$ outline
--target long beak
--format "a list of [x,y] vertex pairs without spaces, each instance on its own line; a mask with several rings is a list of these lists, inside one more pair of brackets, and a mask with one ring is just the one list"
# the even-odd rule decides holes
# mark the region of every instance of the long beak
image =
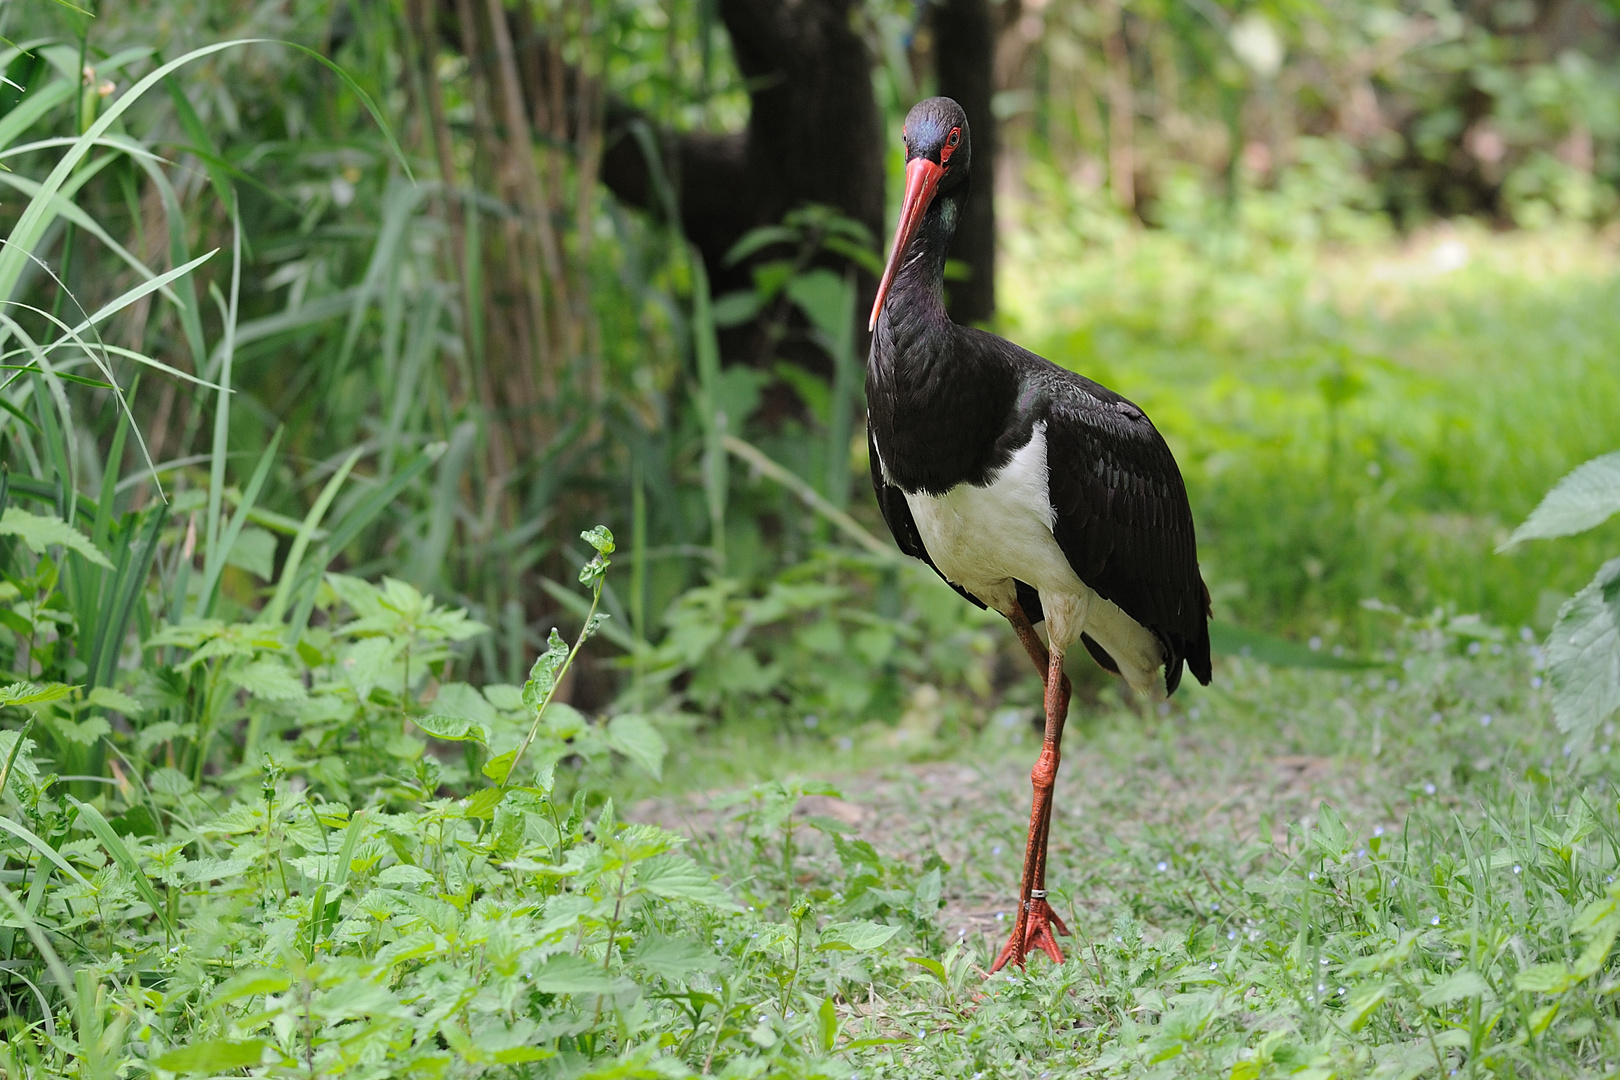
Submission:
[[892,249],[877,293],[869,324],[869,332],[875,329],[878,318],[905,252],[920,226],[921,221],[933,198],[938,184],[945,171],[943,167],[925,158],[917,157],[906,165],[904,199]]

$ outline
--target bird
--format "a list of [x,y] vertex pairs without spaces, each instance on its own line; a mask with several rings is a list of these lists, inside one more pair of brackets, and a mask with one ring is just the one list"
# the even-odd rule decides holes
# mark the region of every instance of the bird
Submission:
[[[1187,488],[1171,450],[1142,409],[1121,395],[993,334],[952,322],[945,309],[943,280],[947,251],[970,187],[971,140],[967,115],[954,99],[934,96],[915,105],[904,120],[905,184],[899,220],[871,314],[866,380],[870,471],[879,508],[901,552],[925,562],[966,600],[1004,615],[1044,681],[1045,728],[1041,751],[1031,774],[1033,797],[1015,924],[990,974],[1039,950],[1059,964],[1064,958],[1055,936],[1070,933],[1047,899],[1046,862],[1053,793],[1072,688],[1062,662],[1075,642],[1140,695],[1174,694],[1186,668],[1204,685],[1210,684],[1210,592],[1202,579]],[[1034,627],[1045,621],[1046,642]]]

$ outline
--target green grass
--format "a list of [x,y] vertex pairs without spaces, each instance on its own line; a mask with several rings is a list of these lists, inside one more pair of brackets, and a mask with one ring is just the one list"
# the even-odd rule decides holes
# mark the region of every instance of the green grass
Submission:
[[[565,706],[548,711],[514,788],[486,785],[479,767],[531,727],[517,690],[450,683],[446,645],[478,629],[402,587],[333,577],[299,652],[216,624],[182,623],[123,706],[132,728],[110,734],[122,778],[81,803],[49,769],[49,744],[19,743],[7,781],[11,969],[20,976],[0,1060],[8,1075],[144,1075],[737,1077],[1176,1076],[1589,1076],[1620,1052],[1614,1004],[1620,823],[1609,797],[1617,766],[1608,743],[1587,760],[1566,759],[1548,717],[1537,645],[1470,617],[1394,625],[1397,662],[1358,673],[1298,672],[1223,660],[1216,685],[1142,714],[1109,690],[1075,711],[1059,782],[1050,885],[1070,927],[1069,963],[983,977],[1010,919],[1036,739],[1027,708],[1007,707],[977,726],[945,722],[943,699],[919,692],[899,729],[865,729],[850,758],[807,738],[777,740],[770,777],[739,787],[687,765],[685,779],[711,790],[642,799],[664,753],[644,720],[587,725]],[[201,727],[246,733],[246,747],[216,739],[209,770],[165,763],[198,708]],[[7,691],[53,740],[70,731],[55,702]],[[721,744],[674,733],[675,755],[713,753]],[[184,704],[170,690],[187,670],[204,692]],[[424,738],[409,716],[457,742]],[[837,776],[792,774],[818,762]]]
[[1063,229],[1015,233],[1006,290],[1008,331],[1021,342],[1136,399],[1153,415],[1183,464],[1200,529],[1201,555],[1220,612],[1243,622],[1309,635],[1366,637],[1371,627],[1355,608],[1373,597],[1419,612],[1439,604],[1545,630],[1560,600],[1578,589],[1620,536],[1615,526],[1559,549],[1531,546],[1501,558],[1493,550],[1556,480],[1576,464],[1620,445],[1616,342],[1620,340],[1620,264],[1611,241],[1577,231],[1498,235],[1461,225],[1393,243],[1275,249],[1247,240],[1136,232],[1089,245]]

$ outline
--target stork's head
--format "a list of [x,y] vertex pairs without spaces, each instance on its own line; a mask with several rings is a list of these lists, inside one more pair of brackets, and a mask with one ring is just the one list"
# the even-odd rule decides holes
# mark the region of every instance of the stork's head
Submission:
[[904,199],[889,259],[882,278],[871,315],[869,329],[875,328],[878,317],[907,247],[917,231],[928,209],[937,197],[956,193],[967,181],[971,156],[969,127],[965,113],[953,99],[935,96],[918,103],[908,113],[902,131],[907,153]]

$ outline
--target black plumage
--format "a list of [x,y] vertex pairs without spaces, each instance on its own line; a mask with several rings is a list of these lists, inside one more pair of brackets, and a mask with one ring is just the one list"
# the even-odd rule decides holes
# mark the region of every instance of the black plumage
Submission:
[[[1175,692],[1185,663],[1202,684],[1211,678],[1208,629],[1209,596],[1198,569],[1195,532],[1183,479],[1168,446],[1141,409],[1119,394],[996,336],[949,322],[942,300],[943,265],[959,203],[969,183],[964,142],[903,256],[876,322],[866,384],[873,483],[880,508],[901,550],[933,565],[905,499],[904,491],[941,495],[959,484],[984,484],[1029,440],[1036,424],[1044,420],[1055,537],[1079,579],[1154,634],[1165,650],[1165,689]],[[923,145],[929,133],[927,106],[955,107],[948,99],[929,99],[908,117],[908,145]],[[1032,622],[1042,621],[1038,595],[1026,585],[1019,593]],[[1117,670],[1094,641],[1086,646],[1105,668]],[[984,601],[955,586],[968,599],[983,608]],[[943,115],[931,130],[947,125]]]

